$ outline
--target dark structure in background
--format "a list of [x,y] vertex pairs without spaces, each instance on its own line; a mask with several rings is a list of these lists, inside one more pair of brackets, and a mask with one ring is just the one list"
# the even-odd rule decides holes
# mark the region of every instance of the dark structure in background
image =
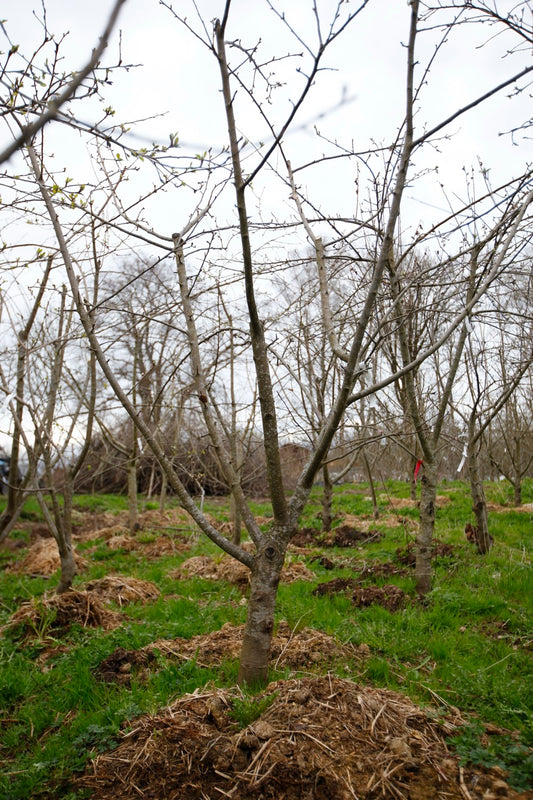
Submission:
[[10,464],[10,457],[6,455],[2,452],[0,452],[0,494],[7,494],[8,490],[8,484]]

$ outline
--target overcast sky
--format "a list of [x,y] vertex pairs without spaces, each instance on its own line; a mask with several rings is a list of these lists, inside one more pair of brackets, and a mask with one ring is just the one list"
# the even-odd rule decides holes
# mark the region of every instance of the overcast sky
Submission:
[[[113,106],[115,123],[133,124],[128,140],[133,147],[169,142],[169,133],[179,134],[179,154],[218,150],[228,142],[217,63],[206,47],[157,0],[127,0],[102,63],[113,65],[120,60],[123,68],[113,72],[102,103],[72,104],[73,112],[88,123],[99,119],[105,105]],[[333,143],[359,151],[391,143],[404,118],[405,43],[408,36],[410,9],[406,0],[372,0],[328,51],[311,92],[283,145],[294,170],[325,155],[339,153]],[[484,188],[479,162],[484,165],[494,187],[523,172],[532,155],[530,139],[522,131],[514,137],[504,134],[530,117],[531,88],[514,98],[508,89],[452,124],[446,132],[452,137],[427,146],[416,157],[412,173],[426,169],[425,175],[408,185],[409,204],[401,220],[407,237],[420,225],[427,229],[456,203],[466,202],[474,186],[467,179],[473,169],[477,192]],[[415,120],[416,136],[531,63],[531,47],[512,53],[516,41],[509,33],[493,38],[495,30],[483,24],[462,25],[455,28],[438,54],[420,94]],[[275,129],[279,129],[303,84],[310,62],[304,46],[317,47],[317,30],[311,0],[271,1],[286,17],[301,41],[297,41],[266,0],[234,0],[225,37],[247,49],[260,43],[258,60],[278,59],[264,71],[275,71],[280,85],[266,102],[258,79],[253,94],[269,114]],[[369,159],[332,161],[297,172],[297,183],[323,213],[351,218],[357,213],[357,179],[361,198],[365,195],[371,175],[383,172],[382,155]],[[83,66],[106,23],[112,0],[47,0],[46,25],[61,43],[61,68],[68,72]],[[45,133],[47,165],[80,182],[90,183],[94,174],[83,138],[66,127],[52,122]],[[42,4],[36,0],[20,0],[3,9],[5,32],[27,59],[43,42]],[[175,187],[159,199],[145,203],[145,220],[167,236],[182,226],[194,208],[198,197]],[[268,170],[253,184],[250,210],[257,218],[275,214],[284,219],[297,217],[286,186],[272,180]],[[245,169],[253,169],[259,156],[255,147],[269,139],[268,130],[245,94],[235,83],[237,122],[241,135],[253,143],[244,151]],[[433,26],[418,38],[418,79],[442,37],[442,29]],[[225,6],[221,0],[197,0],[197,6],[208,33]],[[3,240],[40,244],[35,228],[15,226],[6,229],[4,216]],[[174,7],[202,37],[205,33],[192,0],[175,0]],[[336,3],[332,0],[317,1],[324,32],[328,29]],[[154,182],[154,172],[145,165],[131,183],[130,192]],[[14,272],[2,276],[2,288],[17,292]],[[228,47],[232,66],[245,59],[241,49]],[[232,192],[217,215],[234,215]],[[7,127],[0,127],[0,148],[10,142]],[[500,13],[517,7],[517,3],[497,2]],[[354,12],[358,3],[343,3],[341,13]],[[14,173],[20,166],[15,157],[4,168]],[[270,165],[283,171],[282,161],[275,154]]]
[[[122,64],[140,65],[127,71],[115,72],[105,100],[113,106],[117,123],[145,119],[134,126],[136,146],[155,141],[167,142],[169,133],[178,133],[184,152],[189,146],[196,152],[225,145],[225,122],[215,58],[156,0],[127,0],[104,61],[113,64],[118,60],[119,42]],[[294,168],[332,149],[315,132],[314,122],[323,137],[363,150],[375,143],[388,145],[403,119],[405,55],[410,10],[406,0],[372,0],[329,50],[308,101],[297,117],[295,130],[284,142]],[[520,170],[531,156],[530,140],[499,135],[523,122],[530,114],[530,92],[525,92],[517,103],[510,100],[508,90],[450,126],[451,142],[441,142],[438,151],[428,147],[416,163],[421,167],[439,165],[439,172],[410,190],[414,210],[418,203],[421,220],[431,214],[430,206],[447,207],[438,182],[467,198],[463,168],[476,167],[481,158],[495,186]],[[416,117],[417,131],[433,125],[522,68],[531,61],[531,49],[512,55],[507,52],[516,42],[508,33],[493,39],[494,30],[480,24],[457,27],[437,57],[422,93]],[[81,66],[105,24],[112,1],[47,0],[46,5],[47,25],[57,38],[68,33],[62,45],[65,70]],[[281,57],[302,52],[302,48],[263,0],[234,0],[227,29],[227,40],[237,39],[248,48],[261,40],[260,55]],[[314,202],[330,205],[329,211],[347,215],[354,212],[354,169],[333,171],[329,166],[300,173],[299,180],[322,193]],[[5,25],[11,39],[28,56],[42,39],[41,2],[22,0],[7,8]],[[269,109],[276,127],[283,121],[303,80],[297,69],[309,67],[309,58],[294,57],[281,60],[275,65],[283,86],[274,93]],[[311,3],[306,0],[276,2],[303,41],[315,48],[318,36]],[[240,91],[237,122],[243,135],[255,143],[266,140],[268,132]],[[438,29],[424,33],[418,40],[419,76],[442,33]],[[219,0],[198,0],[197,6],[209,31],[213,20],[222,15],[224,3]],[[203,32],[192,1],[179,0],[173,5],[199,33]],[[331,0],[318,3],[325,31],[337,4]],[[66,156],[76,140],[57,138]],[[497,2],[500,13],[517,6],[516,2]],[[80,116],[99,113],[88,106],[76,109]],[[353,2],[342,7],[353,12],[358,6]],[[230,50],[230,58],[236,63],[236,50]],[[346,102],[331,112],[344,98]]]

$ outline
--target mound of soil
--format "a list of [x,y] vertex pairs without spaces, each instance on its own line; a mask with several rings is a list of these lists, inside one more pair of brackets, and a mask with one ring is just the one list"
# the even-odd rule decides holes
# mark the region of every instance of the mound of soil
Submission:
[[360,586],[358,580],[350,578],[336,578],[327,582],[321,583],[313,590],[312,594],[316,596],[323,596],[325,595],[330,596],[341,592],[352,591]]
[[[416,545],[414,542],[410,542],[406,547],[396,549],[395,558],[400,563],[410,567],[414,567],[416,563]],[[455,552],[454,546],[443,542],[434,538],[432,545],[432,557],[442,557],[446,558],[454,556]]]
[[[272,643],[271,661],[276,668],[290,667],[294,669],[307,667],[318,664],[330,664],[335,661],[361,657],[368,654],[367,645],[361,649],[349,644],[344,645],[322,631],[309,628],[293,631],[285,621],[278,624]],[[238,658],[241,651],[244,629],[244,625],[236,626],[226,622],[221,629],[208,634],[195,636],[190,639],[159,640],[147,646],[145,650],[155,650],[168,657],[176,657],[180,659],[192,659],[201,666],[217,666],[227,659],[233,660]]]
[[[181,698],[154,716],[145,715],[130,724],[116,750],[100,754],[76,784],[91,791],[91,800],[130,800],[136,796],[151,800],[203,800],[226,797],[236,800],[339,800],[382,798],[404,798],[408,800],[478,800],[498,797],[519,798],[493,770],[461,769],[446,747],[446,735],[455,731],[460,718],[438,721],[397,692],[358,686],[347,680],[325,677],[273,682],[257,699],[244,698],[238,689],[201,690]],[[264,711],[243,729],[236,724],[242,706]]]
[[327,536],[324,543],[330,546],[345,547],[355,547],[362,543],[367,543],[371,541],[379,541],[384,535],[381,531],[375,530],[362,531],[348,525],[344,524],[338,527]]
[[391,584],[387,584],[381,587],[375,586],[360,586],[356,588],[352,596],[352,601],[355,606],[360,607],[367,607],[371,605],[379,605],[392,612],[396,611],[404,607],[410,600],[409,596],[398,586]]
[[290,541],[290,545],[298,547],[305,547],[311,545],[317,545],[321,544],[320,540],[321,532],[314,528],[307,527],[301,529],[294,535]]
[[55,636],[68,631],[72,624],[77,623],[84,627],[101,627],[107,630],[111,630],[121,624],[121,615],[104,607],[98,597],[89,592],[71,590],[60,594],[46,596],[23,603],[13,615],[5,628],[13,630],[19,627],[26,638],[41,638],[52,630]]
[[147,649],[137,650],[128,650],[124,648],[117,648],[113,653],[99,664],[95,671],[96,677],[105,682],[116,682],[128,686],[130,686],[132,674],[139,675],[139,673],[146,674],[149,667],[157,662],[155,654]]
[[[20,560],[6,568],[6,572],[10,572],[17,575],[50,576],[54,574],[60,567],[60,559],[56,541],[52,537],[48,538],[37,537],[24,557]],[[87,561],[74,551],[74,555],[78,571],[83,570],[87,565]]]
[[151,582],[119,575],[109,575],[102,578],[89,581],[86,585],[87,590],[93,594],[98,596],[105,600],[112,600],[121,606],[125,604],[138,601],[145,602],[159,598],[160,593],[159,589]]

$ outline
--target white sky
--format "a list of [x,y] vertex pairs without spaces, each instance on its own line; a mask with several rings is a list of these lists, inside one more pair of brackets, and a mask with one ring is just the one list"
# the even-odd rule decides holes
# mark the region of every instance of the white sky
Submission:
[[[140,64],[139,68],[114,72],[104,104],[114,107],[116,123],[145,119],[133,126],[132,146],[139,147],[154,141],[167,144],[170,132],[179,134],[181,147],[176,153],[215,151],[226,144],[226,126],[216,60],[157,0],[127,0],[102,63],[116,64],[120,39],[122,64]],[[294,169],[335,150],[316,134],[314,123],[324,137],[359,151],[390,142],[403,121],[405,56],[410,10],[407,0],[372,0],[328,51],[314,87],[283,144]],[[409,235],[420,224],[427,228],[449,208],[439,183],[443,182],[449,202],[468,199],[464,170],[475,169],[478,192],[482,187],[478,159],[487,167],[494,187],[523,171],[532,154],[531,141],[521,132],[515,138],[499,135],[531,117],[531,88],[511,100],[509,89],[453,123],[446,132],[454,137],[425,148],[415,159],[416,168],[432,170],[408,188],[409,205],[402,222]],[[457,27],[436,59],[420,97],[415,136],[531,63],[531,49],[508,54],[517,41],[508,33],[492,40],[493,30],[480,24]],[[105,25],[113,0],[46,0],[47,26],[59,39],[64,33],[62,68],[69,71],[82,67]],[[225,37],[249,47],[261,40],[260,54],[280,57],[303,50],[263,0],[234,0]],[[297,181],[314,203],[328,213],[351,217],[356,213],[355,162],[330,161],[297,174]],[[42,41],[42,4],[36,0],[18,0],[2,10],[4,24],[12,42],[28,57]],[[93,173],[80,135],[52,122],[46,133],[47,150],[56,154],[53,163],[81,182],[91,182]],[[198,199],[190,193],[171,190],[161,198],[146,204],[146,221],[167,235],[182,227]],[[296,67],[309,68],[309,58],[282,59],[275,66],[282,84],[267,107],[276,128],[284,121],[303,79]],[[286,186],[274,185],[266,172],[253,185],[256,204],[250,203],[251,213],[296,218]],[[275,3],[293,23],[298,35],[314,48],[317,40],[311,0],[285,0]],[[268,141],[268,132],[241,89],[236,94],[237,123],[242,134],[252,142]],[[435,29],[421,35],[418,42],[419,76],[441,35]],[[222,0],[196,0],[208,30],[224,8]],[[201,28],[192,0],[175,0],[174,7],[200,32]],[[75,105],[75,114],[87,121],[97,120],[102,108],[94,104]],[[34,229],[28,232],[17,227],[1,234],[12,242],[14,236],[36,243]],[[332,0],[318,0],[325,29],[337,4]],[[361,196],[365,195],[365,181],[371,172],[360,162]],[[502,14],[518,6],[515,0],[496,3]],[[232,194],[221,206],[221,217],[232,213]],[[381,157],[368,160],[375,173],[383,169]],[[152,170],[137,178],[146,186],[155,179]],[[0,150],[9,142],[6,128],[0,128]],[[251,148],[245,166],[252,169],[258,158]],[[227,49],[232,64],[242,59],[233,48]],[[352,1],[341,8],[354,11],[358,4]],[[8,172],[17,168],[16,157],[7,166]],[[271,165],[283,168],[276,155]],[[334,110],[343,97],[349,101]]]
[[[122,122],[164,114],[162,118],[139,123],[135,128],[142,140],[167,142],[169,133],[178,133],[185,150],[189,143],[195,152],[225,144],[225,124],[216,63],[212,55],[156,0],[128,0],[122,10],[118,26],[103,61],[110,64],[116,60],[120,35],[123,64],[142,64],[139,68],[114,74],[107,101],[116,110],[115,121]],[[351,102],[317,122],[322,135],[362,150],[374,142],[387,145],[403,120],[405,53],[410,10],[406,0],[372,0],[328,52],[323,65],[331,69],[320,74],[311,94],[296,121],[297,130],[284,140],[293,167],[319,156],[329,148],[317,138],[311,123],[346,96]],[[530,63],[531,51],[506,56],[506,49],[516,43],[509,33],[490,41],[494,30],[480,24],[457,27],[437,58],[422,93],[416,122],[419,133],[426,125],[432,126],[457,109]],[[506,92],[451,125],[447,133],[455,134],[451,142],[440,144],[440,154],[428,147],[416,165],[433,168],[439,161],[439,180],[465,197],[463,167],[477,166],[478,157],[488,169],[494,186],[521,170],[531,157],[530,142],[519,135],[520,148],[503,132],[530,117],[530,91],[511,103]],[[67,70],[81,66],[103,28],[112,4],[111,0],[47,0],[47,26],[57,36],[69,32],[62,48]],[[302,50],[263,0],[233,0],[226,39],[238,39],[247,47],[261,39],[261,53],[279,55]],[[299,173],[298,181],[309,185],[315,203],[347,216],[354,212],[354,170],[327,166]],[[41,14],[41,2],[21,0],[4,12],[9,36],[28,55],[40,41],[42,33],[34,13]],[[292,59],[277,63],[283,85],[270,107],[277,128],[284,118],[302,78],[296,73],[296,66],[308,67],[308,59]],[[293,22],[298,34],[312,46],[316,45],[316,28],[310,0],[286,0],[277,4]],[[424,221],[432,212],[423,203],[446,207],[433,175],[409,191],[414,201],[413,214]],[[239,105],[243,92],[237,94],[238,123],[243,134],[252,141],[266,140],[267,132],[248,104]],[[208,30],[224,10],[222,0],[198,0],[197,4]],[[418,45],[420,64],[424,66],[440,34],[434,31],[421,35]],[[201,29],[191,0],[177,0],[173,5],[197,30]],[[325,29],[337,4],[332,0],[318,2]],[[64,153],[77,147],[71,135],[63,131],[59,140]],[[518,4],[512,0],[497,3],[500,12],[509,11]],[[91,118],[88,106],[76,109],[79,116]],[[353,2],[343,6],[350,11],[358,6]]]

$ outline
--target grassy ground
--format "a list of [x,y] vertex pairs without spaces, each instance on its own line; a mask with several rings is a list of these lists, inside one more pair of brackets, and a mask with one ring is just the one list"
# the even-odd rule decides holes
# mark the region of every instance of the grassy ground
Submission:
[[[436,536],[454,546],[453,555],[435,560],[434,588],[423,603],[416,601],[412,575],[365,579],[373,585],[396,582],[414,601],[394,614],[377,605],[361,609],[353,606],[349,593],[316,596],[311,593],[316,584],[338,577],[357,577],[353,566],[327,569],[316,560],[306,559],[317,580],[280,585],[276,617],[295,629],[307,626],[325,631],[345,643],[366,644],[371,649],[366,660],[338,666],[341,676],[400,691],[441,713],[449,705],[457,707],[469,721],[453,745],[466,762],[504,765],[515,788],[527,788],[533,777],[533,758],[528,748],[533,744],[532,637],[533,573],[531,567],[533,513],[505,509],[490,512],[490,524],[495,543],[489,555],[482,557],[464,539],[464,524],[473,520],[466,486],[455,482],[440,485],[439,492],[451,501],[438,510]],[[5,629],[0,639],[0,798],[82,798],[69,787],[69,777],[95,753],[112,748],[119,728],[143,712],[155,710],[177,696],[209,683],[223,687],[236,682],[237,662],[228,660],[219,668],[206,668],[188,660],[177,663],[161,656],[146,680],[132,678],[130,687],[98,681],[94,669],[119,647],[135,650],[159,638],[189,637],[219,629],[226,622],[243,623],[247,609],[240,590],[228,583],[195,578],[176,582],[168,573],[192,555],[216,554],[216,548],[203,538],[193,534],[190,551],[165,554],[153,559],[140,558],[138,551],[110,550],[104,540],[78,545],[79,552],[91,551],[88,569],[76,577],[75,588],[82,589],[88,580],[117,573],[155,582],[162,594],[155,602],[125,605],[126,623],[111,632],[74,625],[56,640],[51,620],[44,615],[30,639]],[[374,524],[386,534],[381,540],[349,550],[328,549],[328,557],[356,558],[370,564],[389,561],[414,537],[409,520],[418,518],[416,508],[391,509],[390,498],[408,497],[407,485],[391,482],[381,487],[380,502],[383,515],[397,514],[397,525]],[[58,579],[0,573],[0,626],[6,624],[21,602],[53,591]],[[346,515],[369,515],[372,509],[365,484],[336,489],[334,504],[337,524]],[[125,508],[124,497],[78,497],[77,509],[95,512]],[[487,485],[488,501],[500,505],[511,502],[510,494],[503,484]],[[320,491],[316,488],[302,526],[318,527]],[[39,520],[38,508],[29,502],[14,538],[27,537],[25,523]],[[219,500],[207,503],[205,508],[219,521],[227,520],[227,504]],[[268,516],[270,509],[266,502],[253,505],[256,516]],[[533,483],[524,488],[524,503],[533,503]],[[14,554],[1,552],[0,567],[13,562]],[[43,661],[39,658],[49,647],[55,647],[54,656]],[[149,539],[156,536],[146,529],[138,535]]]

